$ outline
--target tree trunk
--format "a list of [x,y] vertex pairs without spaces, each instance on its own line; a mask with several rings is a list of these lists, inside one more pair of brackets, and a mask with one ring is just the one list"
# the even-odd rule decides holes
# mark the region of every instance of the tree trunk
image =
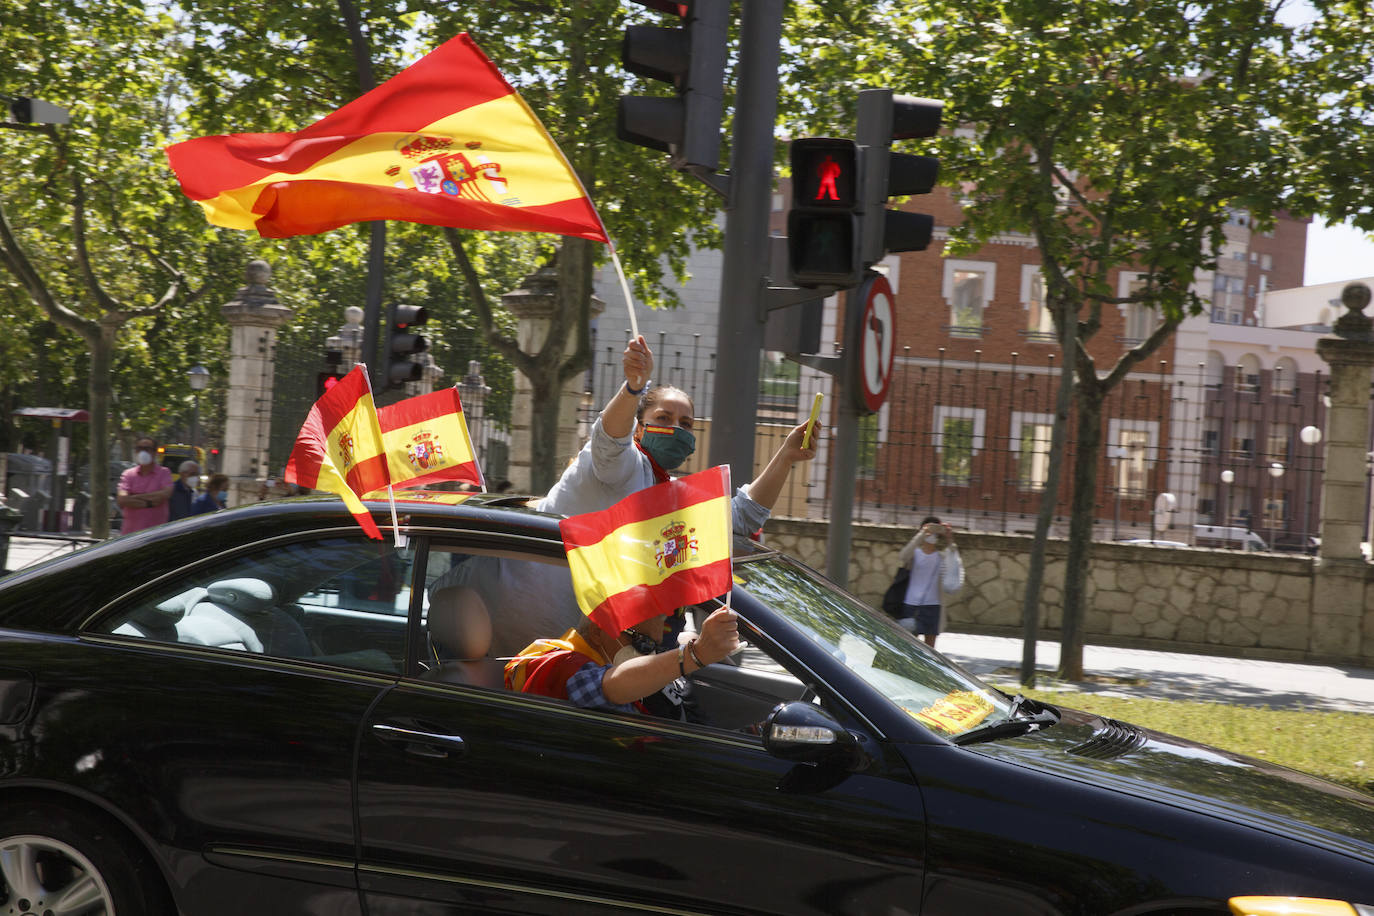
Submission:
[[1101,443],[1101,416],[1103,393],[1095,388],[1087,390],[1080,385],[1077,403],[1078,423],[1076,442],[1078,449],[1073,466],[1074,485],[1071,512],[1071,520],[1064,585],[1060,659],[1058,676],[1064,680],[1079,681],[1083,680],[1083,624],[1087,574],[1090,562],[1096,506],[1097,459]]
[[[1072,405],[1075,376],[1071,359],[1064,359],[1062,365],[1050,449],[1051,459],[1045,487],[1042,493],[1028,570],[1026,589],[1023,599],[1023,652],[1020,683],[1026,687],[1034,687],[1036,683],[1035,665],[1041,588],[1043,582],[1047,541],[1058,498],[1063,462],[1059,459],[1064,453],[1069,415]],[[1076,347],[1077,317],[1063,324],[1062,351],[1071,354]]]
[[83,334],[91,352],[90,376],[88,384],[89,420],[90,494],[90,526],[92,538],[104,539],[110,535],[110,485],[109,464],[111,448],[109,416],[112,399],[112,368],[117,331],[123,319],[106,315],[92,333]]

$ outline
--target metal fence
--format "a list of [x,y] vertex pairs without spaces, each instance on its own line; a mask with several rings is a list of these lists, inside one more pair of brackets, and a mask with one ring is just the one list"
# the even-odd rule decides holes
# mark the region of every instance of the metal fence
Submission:
[[[1218,380],[1203,367],[1178,372],[1161,363],[1156,372],[1136,374],[1111,392],[1102,405],[1097,474],[1095,536],[1103,541],[1139,538],[1240,547],[1239,531],[1253,531],[1270,548],[1313,552],[1318,530],[1323,454],[1318,438],[1324,427],[1326,378],[1318,372],[1285,379],[1280,373],[1225,370]],[[1050,454],[1050,432],[1060,372],[1053,358],[1042,364],[994,363],[913,357],[908,349],[896,358],[887,402],[881,411],[861,420],[854,518],[866,522],[911,525],[930,514],[967,529],[1012,533],[1033,531],[1051,461],[1061,463],[1061,488],[1056,502],[1055,534],[1066,534],[1073,471],[1080,443],[1079,417],[1071,415],[1066,447],[1058,454]],[[815,391],[826,392],[825,422],[834,426],[834,386],[830,377],[765,354],[761,362],[756,462],[766,461],[792,426],[807,418]],[[650,343],[656,354],[655,382],[680,387],[693,397],[699,418],[709,422],[717,357],[695,337],[674,341],[666,332]],[[793,469],[794,480],[774,509],[778,516],[828,518],[831,495],[828,443],[823,439],[817,461]],[[620,337],[596,348],[588,375],[587,423],[621,383]],[[686,470],[703,468],[706,456],[698,453]]]
[[[1096,493],[1096,538],[1103,540],[1142,538],[1239,547],[1223,538],[1223,528],[1254,532],[1270,548],[1313,552],[1319,526],[1326,378],[1318,372],[1285,379],[1278,373],[1226,369],[1219,378],[1201,366],[1180,372],[1160,363],[1156,372],[1135,375],[1111,392],[1103,404]],[[1078,416],[1072,416],[1063,453],[1050,454],[1050,429],[1060,372],[1052,357],[1042,363],[966,361],[912,356],[908,348],[896,358],[887,402],[879,413],[861,419],[855,520],[909,526],[932,514],[965,529],[1012,533],[1033,531],[1051,461],[1060,463],[1063,481],[1055,508],[1054,533],[1066,534],[1073,467],[1079,452]],[[827,394],[824,422],[834,429],[834,384],[829,376],[764,353],[761,360],[756,461],[767,461],[793,425],[807,418],[816,391]],[[278,340],[270,461],[274,470],[284,465],[300,421],[314,399],[316,341],[285,334]],[[697,334],[676,339],[665,331],[650,341],[656,356],[655,383],[678,386],[693,397],[699,417],[708,428],[718,356]],[[774,514],[802,518],[828,518],[832,492],[829,440],[823,437],[817,461],[795,468]],[[586,396],[578,420],[584,432],[622,380],[622,334],[610,342],[593,340],[593,363],[585,375]],[[465,393],[464,405],[480,462],[492,482],[503,476],[508,454],[508,422]],[[703,469],[708,456],[701,448],[685,470]],[[1155,508],[1172,498],[1172,511],[1160,516]]]

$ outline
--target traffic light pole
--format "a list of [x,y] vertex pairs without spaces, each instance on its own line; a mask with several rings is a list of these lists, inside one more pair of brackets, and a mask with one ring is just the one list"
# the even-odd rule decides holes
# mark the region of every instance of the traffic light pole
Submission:
[[709,460],[711,465],[728,464],[736,484],[753,480],[755,433],[760,355],[762,351],[767,310],[765,303],[766,275],[770,258],[769,221],[772,208],[774,139],[784,0],[752,0],[742,5],[739,69],[726,221],[718,329],[718,359],[713,401]]

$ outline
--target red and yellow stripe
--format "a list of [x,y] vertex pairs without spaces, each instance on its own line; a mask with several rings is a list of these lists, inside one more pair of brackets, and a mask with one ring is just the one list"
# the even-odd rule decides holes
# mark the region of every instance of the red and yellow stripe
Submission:
[[338,494],[370,537],[381,539],[381,533],[357,495],[388,486],[388,474],[383,442],[369,381],[363,366],[356,366],[313,405],[300,431],[285,470],[284,480],[313,489],[321,489]]
[[466,33],[456,36],[384,84],[297,133],[239,134],[198,138],[167,147],[168,160],[187,196],[201,204],[212,224],[233,228],[257,230],[261,236],[275,238],[318,233],[355,222],[388,219],[473,229],[549,232],[606,242],[605,229],[573,170],[535,115]]
[[466,424],[458,391],[452,387],[379,408],[378,413],[391,484],[417,486],[436,481],[466,481],[482,488],[483,481]]
[[[727,467],[718,467],[641,490],[604,511],[574,516],[560,523],[577,600],[584,613],[608,633],[616,633],[652,617],[726,593],[731,587],[731,507]],[[673,540],[678,561],[668,566],[664,547]]]

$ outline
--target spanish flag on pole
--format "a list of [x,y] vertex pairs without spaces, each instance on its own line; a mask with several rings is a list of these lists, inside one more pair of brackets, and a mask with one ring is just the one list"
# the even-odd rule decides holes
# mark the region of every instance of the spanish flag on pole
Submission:
[[261,237],[276,238],[314,234],[359,221],[394,220],[481,230],[541,231],[607,242],[604,227],[574,172],[536,116],[466,33],[456,36],[380,86],[297,133],[239,134],[198,138],[167,147],[167,156],[185,194],[200,203],[213,225],[257,230]]
[[358,364],[313,405],[300,431],[285,470],[284,478],[287,482],[314,489],[322,489],[339,495],[369,537],[381,540],[380,531],[358,496],[388,485],[387,459],[369,380],[364,368]]
[[390,481],[393,486],[417,486],[436,481],[467,481],[483,489],[483,479],[476,460],[457,389],[447,388],[378,408],[378,417],[386,453]]
[[728,466],[720,466],[640,490],[603,511],[574,516],[560,522],[574,589],[582,611],[606,632],[616,634],[651,617],[727,593],[732,586],[731,567],[732,513]]

